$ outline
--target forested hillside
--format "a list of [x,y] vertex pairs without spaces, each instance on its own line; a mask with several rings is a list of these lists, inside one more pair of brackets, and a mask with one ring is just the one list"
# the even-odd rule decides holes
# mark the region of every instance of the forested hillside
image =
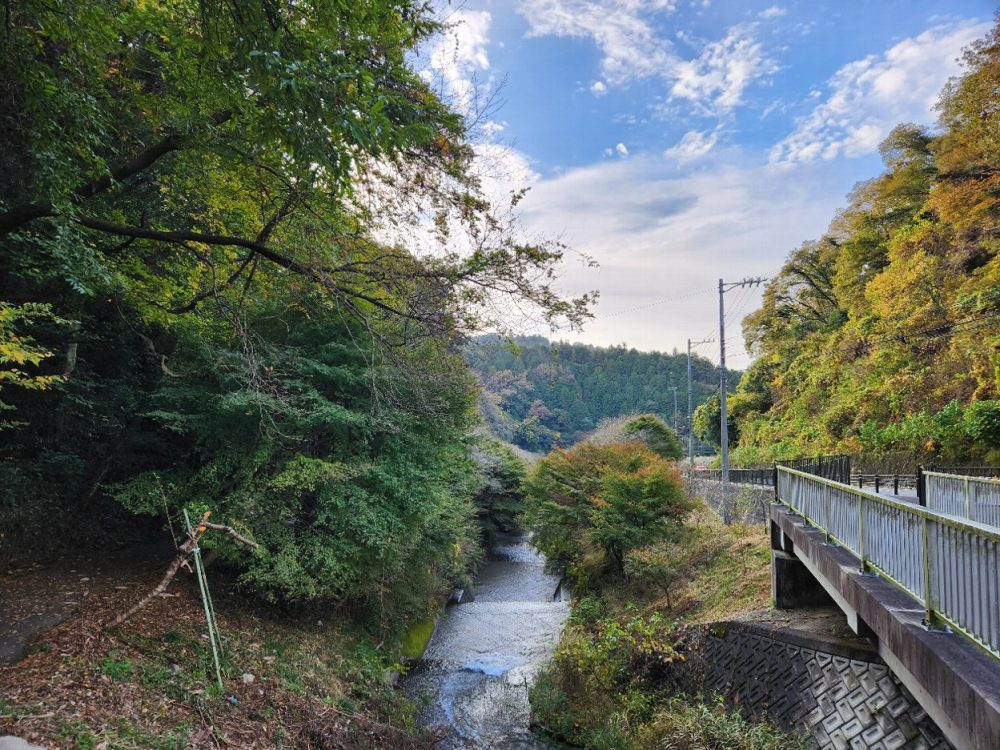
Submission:
[[[517,338],[509,342],[497,337],[483,337],[465,349],[465,357],[482,380],[484,391],[480,403],[490,429],[499,437],[531,451],[546,452],[555,446],[572,446],[603,419],[632,413],[647,412],[657,414],[682,435],[686,435],[687,383],[687,353],[640,352],[625,346],[601,347],[562,342],[553,342],[541,337]],[[718,370],[709,360],[694,355],[692,365],[694,404],[702,404],[718,387]],[[677,389],[677,415],[674,414],[673,388]],[[736,383],[740,373],[734,373],[731,382]]]
[[885,172],[857,186],[825,235],[793,252],[766,291],[762,308],[744,319],[744,335],[759,358],[744,375],[729,404],[740,434],[737,458],[747,463],[816,451],[904,452],[921,459],[1000,461],[1000,108],[1000,35],[996,29],[966,53],[967,74],[946,86],[939,101],[940,127],[936,132],[900,124],[881,146]]
[[[6,555],[119,543],[179,527],[184,508],[198,517],[205,510],[261,544],[255,553],[217,533],[203,540],[238,572],[243,590],[271,600],[354,604],[387,633],[434,606],[437,594],[465,575],[478,550],[472,500],[480,482],[468,435],[474,422],[475,380],[458,356],[466,337],[502,323],[489,313],[513,299],[555,324],[580,324],[588,299],[562,299],[547,281],[562,252],[557,246],[524,243],[503,210],[481,196],[463,115],[446,104],[414,69],[414,50],[442,29],[426,5],[402,0],[337,3],[81,2],[24,2],[6,8],[0,63],[0,405],[0,552]],[[423,229],[436,234],[441,246],[418,254],[402,241]]]

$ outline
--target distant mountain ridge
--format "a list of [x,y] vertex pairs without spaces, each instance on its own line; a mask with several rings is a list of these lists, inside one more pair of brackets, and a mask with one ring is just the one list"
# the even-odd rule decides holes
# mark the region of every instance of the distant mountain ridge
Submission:
[[[660,416],[683,436],[687,436],[687,353],[641,352],[626,346],[601,347],[569,342],[554,342],[540,336],[520,337],[510,341],[497,336],[486,336],[475,339],[467,348],[464,357],[483,382],[480,406],[491,433],[528,451],[545,452],[555,447],[572,445],[598,426],[602,420],[630,413],[649,412]],[[692,362],[693,392],[696,407],[719,389],[717,368],[710,360],[695,355]],[[675,417],[673,388],[677,389],[677,412]],[[731,383],[739,381],[740,372],[732,373]]]

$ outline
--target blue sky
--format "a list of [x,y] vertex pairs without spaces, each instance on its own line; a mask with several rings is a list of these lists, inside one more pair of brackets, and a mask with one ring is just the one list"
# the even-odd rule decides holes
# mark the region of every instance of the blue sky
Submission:
[[[519,211],[526,230],[537,237],[556,237],[600,263],[595,271],[571,256],[565,266],[561,285],[569,293],[598,288],[602,298],[585,332],[560,336],[597,344],[625,343],[646,350],[684,349],[686,339],[711,336],[717,323],[717,297],[712,291],[719,279],[772,274],[792,249],[823,232],[854,183],[875,176],[881,168],[877,145],[897,122],[934,123],[933,103],[946,79],[960,72],[960,50],[990,29],[995,5],[977,0],[926,1],[738,2],[731,0],[472,0],[440,6],[449,30],[427,49],[420,63],[444,95],[477,122],[475,132],[486,189],[499,197],[519,185],[532,187]],[[739,321],[758,301],[758,293],[735,291],[727,295],[727,325],[736,367],[749,360],[739,341]],[[702,353],[716,359],[715,347],[705,346]]]

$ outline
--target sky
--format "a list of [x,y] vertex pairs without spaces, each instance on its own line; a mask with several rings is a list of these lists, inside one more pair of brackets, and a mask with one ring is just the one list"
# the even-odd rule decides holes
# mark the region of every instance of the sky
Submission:
[[[583,332],[557,332],[550,337],[601,345],[625,344],[641,350],[684,351],[687,340],[717,339],[694,350],[718,362],[718,281],[774,275],[792,250],[823,233],[854,184],[881,172],[878,144],[898,122],[935,125],[934,105],[945,81],[961,72],[961,50],[990,29],[996,5],[979,0],[863,0],[760,2],[737,0],[468,0],[438,5],[448,29],[421,52],[420,69],[475,124],[472,132],[487,192],[499,199],[515,188],[531,187],[518,209],[527,235],[561,240],[572,249],[562,267],[559,286],[567,295],[597,289],[601,298]],[[740,320],[760,302],[760,288],[735,288],[726,293],[727,361],[737,369],[751,361],[740,336]],[[598,268],[587,267],[583,255],[597,260]]]

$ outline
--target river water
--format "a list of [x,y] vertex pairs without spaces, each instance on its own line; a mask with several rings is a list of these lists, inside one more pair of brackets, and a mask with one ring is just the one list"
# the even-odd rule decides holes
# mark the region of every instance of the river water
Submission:
[[440,750],[475,748],[538,749],[546,747],[529,732],[528,687],[551,654],[570,610],[559,589],[559,580],[544,571],[544,559],[521,534],[499,537],[482,568],[473,592],[474,600],[448,606],[441,617],[421,662],[403,679],[403,691],[416,703],[422,724],[440,729],[444,737],[437,746]]

